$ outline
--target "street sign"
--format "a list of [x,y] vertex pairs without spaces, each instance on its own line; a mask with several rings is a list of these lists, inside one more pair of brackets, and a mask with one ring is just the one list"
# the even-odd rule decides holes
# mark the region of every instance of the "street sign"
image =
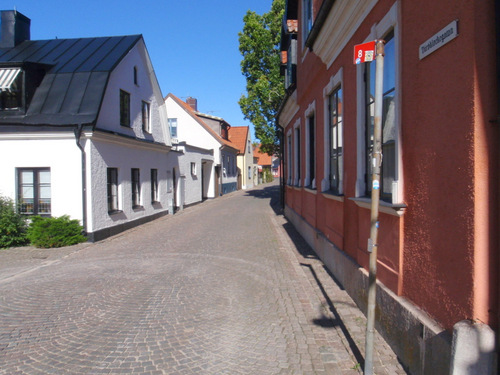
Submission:
[[354,46],[354,64],[359,64],[373,61],[375,57],[375,46],[376,42],[375,41],[371,41],[369,42],[357,45]]

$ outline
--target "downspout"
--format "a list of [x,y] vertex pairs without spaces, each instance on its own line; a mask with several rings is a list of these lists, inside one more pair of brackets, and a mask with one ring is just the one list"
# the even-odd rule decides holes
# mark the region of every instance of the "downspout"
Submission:
[[84,235],[87,235],[87,206],[86,185],[87,187],[86,180],[86,157],[84,148],[81,144],[80,141],[83,129],[83,124],[79,124],[74,130],[76,143],[77,147],[81,150],[81,159],[82,181],[82,223]]

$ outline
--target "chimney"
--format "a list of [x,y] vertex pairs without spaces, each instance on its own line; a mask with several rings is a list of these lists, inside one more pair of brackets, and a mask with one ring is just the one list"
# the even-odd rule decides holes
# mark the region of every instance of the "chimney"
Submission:
[[197,99],[192,97],[188,97],[186,100],[186,103],[195,111],[197,111]]
[[12,48],[26,40],[30,40],[30,27],[31,19],[14,10],[12,11],[1,11],[0,30],[0,48]]

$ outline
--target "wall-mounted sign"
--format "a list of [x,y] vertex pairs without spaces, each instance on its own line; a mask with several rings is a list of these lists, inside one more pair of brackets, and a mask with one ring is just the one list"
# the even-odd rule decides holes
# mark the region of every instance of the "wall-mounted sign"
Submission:
[[459,21],[455,20],[441,30],[419,46],[419,58],[422,59],[430,54],[434,52],[458,36],[458,22]]
[[375,56],[375,41],[370,41],[372,42],[369,42],[357,45],[354,46],[354,64],[359,64],[373,61]]

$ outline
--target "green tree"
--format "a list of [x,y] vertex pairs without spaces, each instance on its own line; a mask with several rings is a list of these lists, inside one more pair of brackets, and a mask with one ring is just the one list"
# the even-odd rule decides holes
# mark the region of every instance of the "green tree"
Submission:
[[6,197],[0,196],[0,248],[5,248],[25,245],[28,241],[26,235],[27,224],[24,217],[17,213],[14,203],[12,200]]
[[280,42],[282,22],[286,0],[273,0],[271,10],[263,15],[259,15],[249,10],[244,17],[244,24],[243,31],[239,33],[239,48],[243,58],[241,64],[242,72],[246,79],[246,88],[247,94],[240,97],[239,104],[243,114],[254,126],[256,136],[262,144],[261,150],[271,155],[279,151],[279,138],[277,134],[275,119],[284,95],[284,89],[283,80],[280,74]]

